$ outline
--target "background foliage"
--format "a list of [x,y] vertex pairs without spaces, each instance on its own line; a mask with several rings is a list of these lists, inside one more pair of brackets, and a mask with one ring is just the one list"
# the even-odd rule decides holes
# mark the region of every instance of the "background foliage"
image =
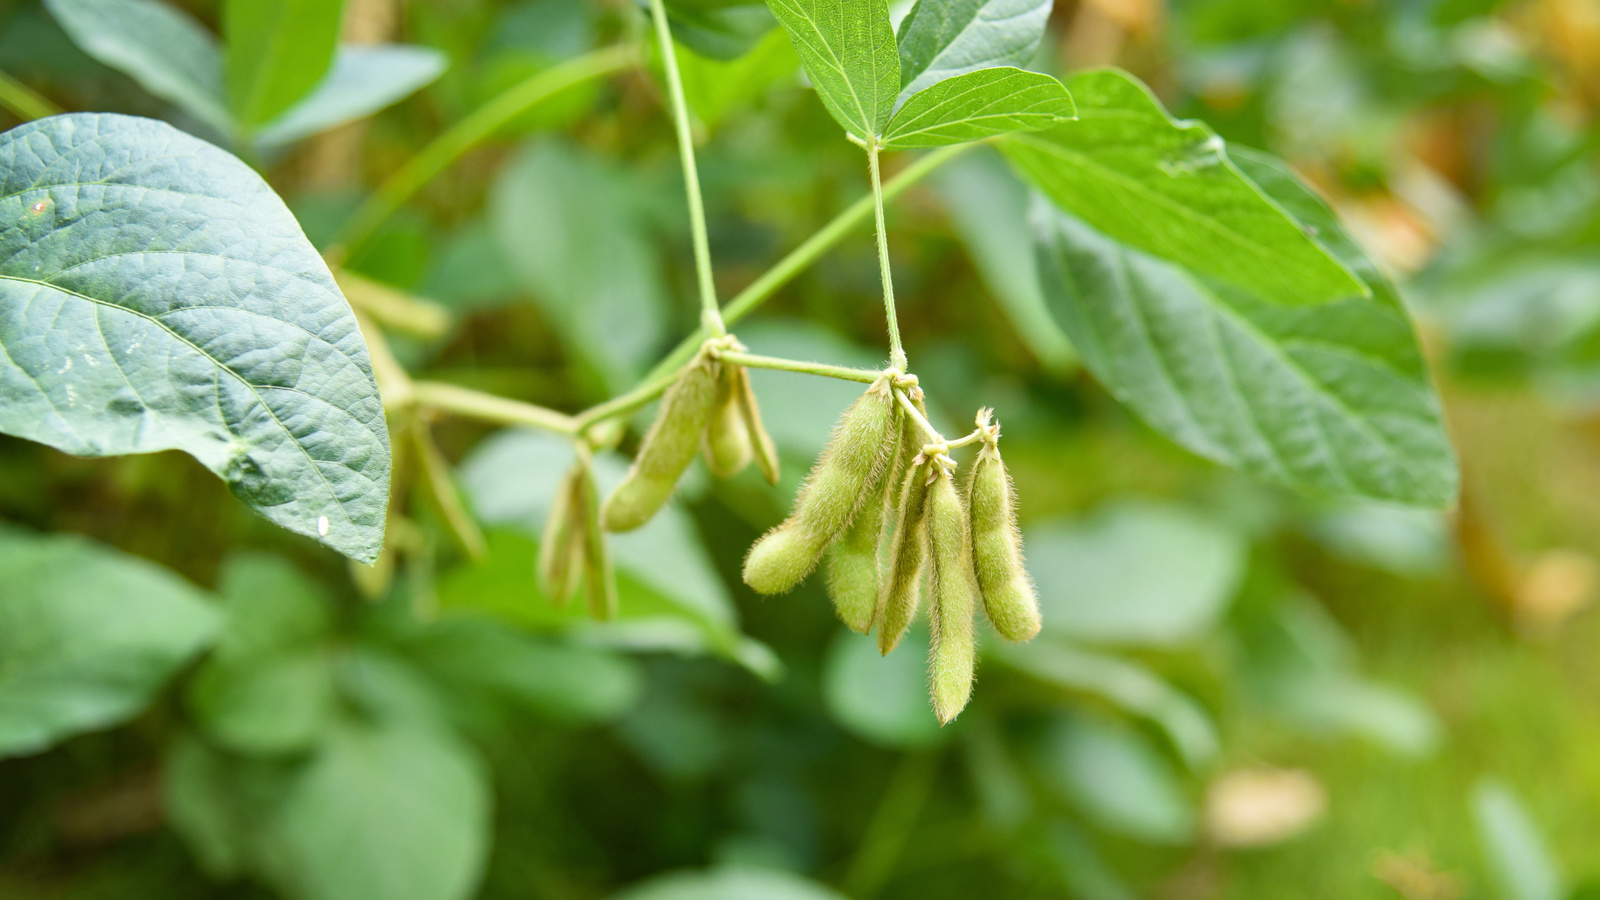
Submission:
[[[1201,460],[1154,430],[1172,410],[1139,399],[1140,371],[1098,383],[1086,323],[1028,251],[1029,194],[988,148],[953,161],[888,210],[903,334],[941,426],[998,407],[1047,631],[1031,645],[985,649],[974,706],[943,730],[928,711],[918,650],[880,657],[836,623],[818,586],[759,600],[737,578],[744,548],[774,521],[856,386],[783,373],[752,371],[788,480],[774,492],[752,474],[715,484],[696,468],[675,509],[615,543],[624,618],[598,626],[541,598],[531,576],[542,520],[570,453],[563,439],[447,418],[433,425],[488,552],[478,554],[414,466],[396,476],[392,585],[372,600],[373,575],[254,516],[197,462],[174,452],[91,461],[6,437],[0,444],[0,874],[1,897],[581,898],[766,897],[1565,898],[1600,890],[1596,622],[1600,479],[1593,416],[1600,331],[1600,173],[1596,166],[1600,9],[1585,0],[1315,3],[1311,0],[1057,0],[1035,68],[1059,74],[1114,62],[1142,76],[1177,115],[1199,117],[1232,144],[1272,150],[1324,193],[1353,239],[1388,270],[1421,330],[1465,478],[1452,514],[1308,499],[1271,485],[1271,464],[1215,434],[1192,434],[1186,447],[1269,477],[1261,482]],[[347,273],[431,302],[392,342],[413,374],[575,411],[628,387],[696,322],[689,238],[666,100],[649,58],[527,109],[427,184],[344,262]],[[103,0],[0,0],[0,68],[62,107],[163,117],[255,164],[325,250],[364,198],[444,129],[552,67],[645,32],[634,7],[576,0],[349,0],[342,22],[320,22],[310,2],[285,42],[242,40],[282,26],[265,2],[135,4],[193,14],[153,46],[132,25],[88,37],[72,24]],[[699,146],[721,294],[729,296],[866,190],[860,158],[798,75],[794,51],[760,4],[688,0],[671,5]],[[755,352],[872,367],[883,358],[876,260],[865,228],[823,258],[738,331]],[[1142,233],[1109,217],[1095,223],[1148,278],[1163,278]],[[1202,321],[1226,287],[1196,280],[1182,310]],[[1067,79],[1085,121],[1102,91],[1082,75]],[[1235,262],[1200,248],[1190,264],[1224,281]],[[1318,273],[1287,269],[1279,291],[1313,290]],[[1449,487],[1422,480],[1406,498],[1437,503]],[[1065,222],[1062,253],[1096,250]],[[621,478],[623,457],[601,457],[602,486]]]

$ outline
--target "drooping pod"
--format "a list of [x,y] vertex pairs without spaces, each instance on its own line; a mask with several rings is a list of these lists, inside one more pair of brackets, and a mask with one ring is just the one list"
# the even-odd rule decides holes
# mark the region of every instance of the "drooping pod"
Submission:
[[740,375],[747,377],[742,366],[719,364],[716,399],[705,434],[705,454],[708,466],[715,477],[730,478],[745,468],[750,462],[754,454],[751,433],[744,414]]
[[[868,489],[864,502],[850,526],[841,537],[828,548],[826,555],[826,586],[839,617],[851,629],[864,634],[871,630],[881,589],[880,545],[883,539],[884,522],[894,499],[899,466],[902,429],[893,427],[887,457],[872,485]],[[902,418],[897,409],[895,419]]]
[[961,712],[970,697],[975,667],[976,651],[973,617],[978,593],[968,538],[967,512],[955,485],[953,474],[936,465],[933,482],[927,489],[926,529],[931,561],[930,584],[930,691],[934,710],[941,724],[947,724]]
[[971,551],[974,570],[981,593],[986,616],[999,634],[1011,641],[1028,641],[1040,632],[1041,620],[1036,589],[1024,566],[1020,533],[1016,523],[1013,485],[1001,457],[995,428],[981,448],[970,472],[968,487]]
[[540,587],[549,599],[558,605],[564,605],[577,589],[584,564],[585,544],[583,518],[584,487],[582,483],[587,477],[587,469],[575,464],[566,474],[559,486],[542,534],[537,566]]
[[668,500],[678,480],[697,452],[714,409],[718,393],[718,365],[708,349],[702,349],[665,394],[657,417],[644,437],[632,466],[624,480],[605,502],[600,518],[606,530],[618,532],[633,530],[645,524]]
[[619,603],[615,572],[612,564],[608,543],[601,525],[600,503],[596,486],[588,465],[585,461],[577,498],[577,506],[582,512],[581,520],[583,528],[575,537],[582,541],[585,592],[590,615],[597,620],[606,621],[616,618]]
[[757,465],[765,480],[772,485],[776,485],[780,479],[779,459],[776,447],[764,426],[760,412],[747,369],[739,365],[735,368],[737,379],[737,396],[743,420],[747,429]]
[[743,574],[746,583],[762,594],[778,594],[790,590],[815,568],[825,549],[848,528],[863,505],[867,489],[887,460],[895,426],[895,401],[888,376],[879,377],[843,415],[829,444],[802,485],[792,516],[755,543],[747,557]]
[[878,644],[882,654],[887,655],[897,646],[914,617],[920,602],[922,578],[926,557],[926,500],[931,467],[938,465],[919,453],[907,469],[900,490],[896,513],[896,523],[890,546],[887,572],[882,584],[873,622],[878,629]]

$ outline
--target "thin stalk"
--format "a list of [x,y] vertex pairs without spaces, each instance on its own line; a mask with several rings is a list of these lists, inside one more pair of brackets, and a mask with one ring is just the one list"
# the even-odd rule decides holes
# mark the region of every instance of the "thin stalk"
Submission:
[[471,149],[491,136],[511,120],[536,104],[571,87],[625,68],[634,61],[634,49],[627,45],[613,45],[578,57],[533,75],[503,92],[458,122],[423,149],[390,177],[369,197],[344,226],[336,242],[342,249],[342,253],[330,253],[336,260],[345,259],[364,246],[382,224],[406,201]]
[[815,375],[869,384],[877,380],[882,375],[880,371],[806,362],[724,350],[718,355],[721,360],[746,367],[770,369]]
[[946,449],[949,450],[957,449],[971,444],[983,439],[987,433],[984,429],[977,429],[967,435],[955,440],[943,442]]
[[895,389],[894,395],[905,410],[922,428],[926,434],[932,438],[932,443],[943,443],[943,437],[916,407],[903,390]]
[[890,358],[892,367],[905,371],[907,362],[900,338],[889,258],[884,212],[883,193],[880,176],[879,151],[877,143],[868,146],[869,165],[876,223],[876,233],[887,325],[891,351]]
[[650,8],[661,53],[685,181],[694,253],[700,293],[703,328],[716,338],[726,334],[726,328],[721,316],[715,290],[703,201],[698,175],[688,111],[667,15],[662,0],[650,0]]
[[368,348],[370,362],[385,410],[398,410],[410,407],[414,401],[413,383],[408,374],[395,357],[387,340],[380,327],[358,307],[352,310],[359,328]]
[[571,417],[550,409],[453,385],[435,382],[417,381],[411,384],[413,400],[417,405],[455,414],[505,424],[528,425],[567,435],[577,435],[578,429],[577,422]]
[[49,100],[6,73],[0,71],[0,106],[24,121],[30,121],[60,114],[63,110]]

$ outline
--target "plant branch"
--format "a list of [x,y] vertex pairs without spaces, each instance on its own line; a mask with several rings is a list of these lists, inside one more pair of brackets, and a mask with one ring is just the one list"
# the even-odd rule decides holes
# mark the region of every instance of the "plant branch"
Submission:
[[778,358],[733,351],[722,351],[717,356],[723,361],[747,367],[777,370],[816,375],[850,381],[870,384],[878,379],[882,374],[879,370],[862,369]]
[[574,418],[550,409],[457,386],[438,382],[416,381],[411,384],[413,402],[417,405],[455,414],[504,424],[527,425],[571,436],[578,434],[578,424]]
[[907,369],[907,360],[901,343],[890,266],[884,213],[883,190],[880,177],[879,146],[874,143],[868,146],[869,165],[876,223],[876,234],[887,326],[890,342],[890,366],[903,370]]
[[434,302],[411,296],[386,285],[335,267],[332,273],[340,289],[352,306],[381,324],[416,337],[431,340],[442,337],[450,328],[452,318],[449,310]]
[[49,100],[6,73],[0,71],[0,106],[9,111],[24,121],[30,121],[60,114],[64,111]]
[[894,392],[896,398],[906,411],[932,439],[931,443],[942,443],[944,439],[940,433],[934,428],[928,420],[916,407],[903,390],[896,388]]
[[660,48],[684,175],[702,312],[702,327],[716,338],[727,334],[716,295],[702,194],[696,164],[688,111],[667,15],[662,0],[650,0],[650,8]]
[[536,104],[571,87],[625,68],[635,60],[634,48],[628,45],[612,45],[575,58],[535,74],[508,89],[461,120],[425,147],[390,177],[369,197],[344,226],[335,243],[340,248],[327,254],[336,261],[347,259],[363,246],[401,205],[471,149],[491,136],[511,120]]

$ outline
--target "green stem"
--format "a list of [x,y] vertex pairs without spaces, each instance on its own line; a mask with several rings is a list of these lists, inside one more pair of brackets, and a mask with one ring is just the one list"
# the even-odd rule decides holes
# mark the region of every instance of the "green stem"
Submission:
[[943,442],[943,437],[917,408],[903,390],[896,388],[894,394],[901,405],[906,411],[932,439],[931,443],[938,443]]
[[0,106],[26,122],[59,114],[63,111],[49,100],[6,73],[0,71]]
[[869,384],[881,377],[881,371],[846,367],[784,359],[732,351],[724,351],[719,354],[720,360],[747,367],[770,369],[815,375]]
[[650,0],[650,7],[660,48],[677,137],[686,188],[694,254],[700,293],[703,326],[712,336],[720,337],[727,333],[721,316],[715,290],[702,194],[698,176],[688,111],[667,15],[662,0]]
[[879,150],[877,143],[868,146],[869,165],[876,223],[876,233],[887,325],[890,342],[890,365],[903,371],[907,368],[907,359],[902,347],[898,324],[888,250],[884,212],[883,193],[880,177]]
[[958,439],[944,442],[946,449],[951,450],[966,446],[981,440],[985,437],[986,433],[983,429],[978,429]]
[[528,425],[567,435],[576,435],[578,431],[577,422],[571,417],[550,409],[453,385],[435,382],[417,381],[411,383],[411,398],[416,405],[474,418],[506,424]]
[[345,225],[336,242],[343,250],[343,258],[348,258],[365,245],[379,228],[400,206],[472,148],[488,138],[521,113],[555,94],[587,81],[625,68],[634,61],[634,49],[627,45],[615,45],[591,52],[535,74],[505,91],[457,123],[424,148],[382,184],[363,204]]

